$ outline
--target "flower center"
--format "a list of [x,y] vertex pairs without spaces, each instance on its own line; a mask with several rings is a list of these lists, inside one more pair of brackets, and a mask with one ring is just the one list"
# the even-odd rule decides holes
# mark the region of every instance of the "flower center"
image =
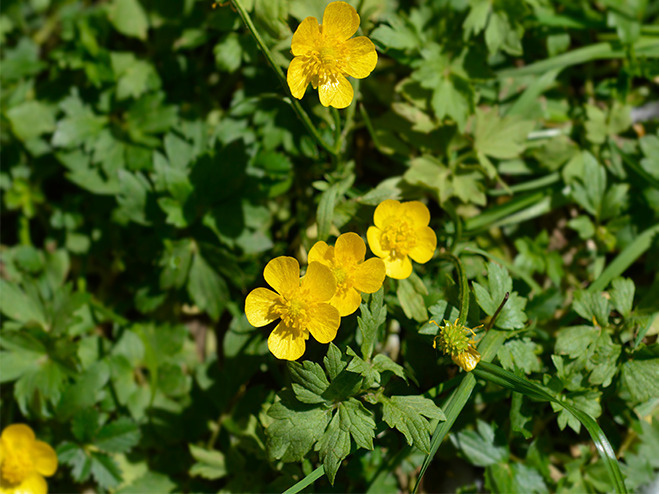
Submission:
[[352,286],[352,281],[345,268],[340,266],[335,266],[331,269],[336,280],[337,284],[335,295],[340,296],[346,293]]
[[274,311],[281,319],[285,326],[300,331],[306,331],[310,317],[310,307],[305,301],[303,296],[299,293],[296,293],[289,298],[281,297],[279,303],[274,307]]
[[27,451],[19,450],[14,450],[5,455],[1,470],[2,478],[11,484],[20,484],[34,469],[33,463]]
[[416,234],[413,228],[404,219],[395,222],[385,227],[381,237],[381,244],[384,251],[389,251],[392,258],[400,258],[405,256],[416,246],[417,242]]
[[316,48],[305,55],[308,71],[317,76],[319,85],[323,85],[329,83],[335,83],[337,75],[345,72],[346,58],[342,43],[334,40],[328,40],[324,39]]

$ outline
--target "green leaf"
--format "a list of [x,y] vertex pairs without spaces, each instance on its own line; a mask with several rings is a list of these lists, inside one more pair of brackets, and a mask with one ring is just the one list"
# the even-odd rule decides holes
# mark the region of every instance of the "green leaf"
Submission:
[[343,423],[341,411],[342,405],[339,405],[339,410],[333,417],[323,435],[317,443],[315,448],[318,452],[323,464],[327,476],[331,484],[334,484],[335,477],[341,462],[350,453],[350,435],[345,424]]
[[609,300],[601,293],[593,293],[585,291],[580,291],[575,293],[573,305],[574,310],[582,317],[589,321],[593,321],[594,318],[600,326],[607,327],[610,310]]
[[58,446],[56,451],[59,461],[70,466],[71,466],[71,474],[74,480],[78,482],[82,482],[86,481],[91,473],[92,463],[92,459],[81,446],[65,441],[59,446]]
[[103,453],[97,452],[91,452],[91,474],[102,488],[107,489],[115,487],[121,483],[123,479],[120,469],[114,460],[109,456]]
[[146,40],[149,25],[147,15],[139,0],[114,0],[109,8],[108,18],[119,32],[127,36],[137,38],[142,40]]
[[195,252],[190,270],[187,288],[190,296],[197,306],[208,313],[212,319],[217,321],[222,313],[229,299],[229,293],[227,285],[225,281],[206,261],[199,252]]
[[363,301],[360,307],[360,316],[357,317],[358,326],[362,335],[361,351],[363,358],[367,360],[371,358],[377,339],[379,329],[386,320],[387,311],[384,302],[384,289],[380,288],[378,291],[371,295],[370,302],[368,305]]
[[434,428],[428,419],[437,419],[441,421],[446,419],[442,410],[435,405],[433,401],[421,396],[409,395],[411,396],[393,396],[389,398],[385,396],[379,397],[383,407],[383,419],[389,426],[397,429],[404,434],[409,445],[416,447],[427,453],[430,451],[430,434]]
[[165,475],[156,472],[148,471],[143,475],[135,479],[127,485],[125,485],[115,491],[115,494],[142,494],[146,492],[171,493],[176,491],[176,484]]
[[240,43],[239,36],[235,33],[230,33],[226,35],[214,46],[213,51],[215,58],[215,65],[222,71],[232,73],[239,69],[242,61],[242,57],[243,49]]
[[459,432],[451,436],[452,443],[467,457],[471,464],[480,467],[484,467],[506,461],[509,456],[509,452],[507,443],[504,437],[499,430],[494,428],[487,423],[481,420],[477,420],[477,431],[469,430]]
[[597,339],[599,335],[598,329],[591,326],[575,326],[562,329],[557,333],[555,347],[555,353],[567,355],[571,358],[576,358],[584,354],[587,350]]
[[413,283],[409,278],[398,281],[397,295],[401,306],[407,318],[413,319],[419,322],[425,322],[428,318],[427,310],[425,304],[422,293],[419,293],[418,289],[421,288],[425,293],[425,288],[418,286],[418,283]]
[[138,172],[134,173],[122,169],[118,171],[120,190],[116,197],[119,207],[117,214],[141,225],[148,226],[152,222],[148,219],[146,209],[148,196],[151,190],[151,185],[144,175]]
[[228,473],[225,456],[221,451],[204,449],[200,447],[190,444],[189,446],[190,452],[195,460],[195,462],[189,470],[189,474],[194,477],[199,476],[210,480],[214,480],[225,477]]
[[52,139],[52,144],[57,147],[69,148],[92,142],[106,126],[108,121],[107,117],[103,116],[97,116],[79,97],[74,90],[72,94],[60,103],[60,107],[65,111],[66,117],[58,121]]
[[94,405],[97,401],[99,394],[103,393],[103,390],[110,377],[110,372],[108,364],[105,360],[100,360],[91,366],[77,381],[65,391],[58,405],[57,412],[60,417],[64,419],[71,417],[73,414],[83,409]]
[[506,293],[510,293],[508,300],[499,314],[496,321],[495,326],[504,329],[518,329],[524,327],[527,317],[524,311],[527,302],[525,298],[519,296],[516,292],[512,292],[512,279],[505,268],[494,262],[488,262],[488,282],[489,290],[477,283],[473,282],[473,289],[476,300],[481,308],[490,316],[494,314],[501,303],[504,299]]
[[494,108],[487,111],[476,109],[476,124],[474,134],[474,146],[475,150],[488,156],[499,159],[509,159],[519,156],[524,150],[527,137],[534,125],[532,121],[527,121],[515,116],[498,117],[498,109]]
[[315,362],[305,361],[301,363],[295,362],[289,362],[288,366],[292,382],[292,389],[297,399],[303,403],[312,404],[322,403],[326,401],[322,396],[330,384],[321,366]]
[[373,368],[380,373],[390,372],[394,375],[399,377],[407,382],[407,377],[404,368],[400,365],[391,360],[387,355],[383,354],[379,354],[374,357],[373,362]]
[[117,79],[117,85],[116,94],[118,100],[124,100],[130,98],[138,98],[147,92],[160,89],[162,83],[158,74],[152,64],[146,61],[138,60],[132,53],[116,52],[112,52],[110,56],[113,70]]
[[333,484],[337,472],[341,462],[350,452],[350,437],[352,436],[358,446],[373,451],[373,442],[375,423],[371,413],[359,402],[351,397],[348,401],[340,402],[338,408],[325,432],[316,445],[315,450],[319,452],[324,468],[329,480]]
[[128,453],[138,444],[141,436],[139,427],[135,422],[126,417],[120,417],[115,421],[103,426],[96,436],[94,443],[100,450],[110,453]]
[[100,429],[101,423],[100,413],[94,408],[87,408],[74,415],[71,425],[71,429],[75,438],[82,444],[91,443],[93,439]]
[[296,403],[289,399],[283,399],[270,407],[267,413],[273,420],[266,428],[268,456],[272,459],[276,459],[288,462],[301,461],[311,449],[314,444],[321,438],[331,417],[331,412],[319,407]]
[[25,141],[35,138],[45,133],[53,132],[56,128],[54,114],[53,110],[45,104],[39,101],[29,101],[13,107],[6,112],[14,133],[20,140]]
[[659,381],[656,376],[659,375],[659,358],[643,360],[630,360],[624,363],[621,368],[621,374],[622,382],[627,389],[632,402],[637,403],[656,398],[659,396]]
[[540,372],[542,369],[542,365],[538,356],[542,351],[541,347],[535,343],[529,338],[524,338],[521,340],[510,340],[503,345],[499,350],[497,356],[505,369],[513,371],[517,369],[521,370],[524,374],[529,374],[532,372]]
[[611,302],[616,309],[625,319],[631,315],[635,290],[635,284],[631,279],[625,278],[617,278],[612,281],[612,287],[609,293]]
[[43,308],[41,302],[30,294],[26,293],[15,284],[0,278],[0,292],[2,295],[0,298],[0,310],[5,316],[22,323],[36,322],[44,328],[48,326]]

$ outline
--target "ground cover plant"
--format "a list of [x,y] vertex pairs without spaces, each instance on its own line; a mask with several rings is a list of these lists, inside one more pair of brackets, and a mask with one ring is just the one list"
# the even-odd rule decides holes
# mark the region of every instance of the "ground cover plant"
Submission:
[[641,0],[419,0],[415,1],[237,0],[218,2],[187,0],[4,0],[0,17],[2,239],[0,247],[0,492],[426,492],[654,492],[659,473],[659,3]]

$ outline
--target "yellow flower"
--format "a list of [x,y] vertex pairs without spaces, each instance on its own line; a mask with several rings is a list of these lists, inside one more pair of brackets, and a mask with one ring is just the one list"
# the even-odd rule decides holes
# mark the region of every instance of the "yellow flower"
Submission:
[[447,355],[450,355],[453,362],[464,370],[468,372],[472,371],[480,361],[481,356],[476,347],[476,342],[470,337],[469,333],[475,337],[474,331],[458,323],[458,318],[453,324],[445,320],[443,326],[439,326],[435,321],[428,321],[438,326],[439,332],[433,341],[433,347],[437,348]]
[[58,463],[57,457],[52,447],[44,442],[36,440],[35,435],[31,428],[24,424],[12,424],[4,429],[0,437],[0,494],[47,494],[47,484],[43,476],[51,476],[55,473]]
[[292,95],[298,99],[302,98],[309,83],[318,90],[321,104],[326,107],[345,108],[352,102],[354,92],[345,75],[360,79],[367,77],[375,67],[377,62],[377,55],[374,44],[365,36],[350,39],[359,28],[360,18],[355,9],[343,1],[329,3],[324,12],[322,27],[315,17],[308,17],[304,19],[295,32],[292,39],[291,48],[294,58],[288,67],[287,80]]
[[362,299],[359,292],[374,293],[382,286],[385,276],[385,267],[383,261],[377,258],[372,258],[364,262],[366,247],[361,237],[355,233],[347,233],[339,236],[334,247],[328,245],[323,241],[317,242],[310,251],[308,257],[309,262],[318,262],[330,268],[337,282],[337,290],[329,303],[338,309],[341,317],[352,314],[358,309]]
[[367,234],[368,243],[374,254],[383,259],[386,267],[386,275],[392,278],[403,279],[409,277],[412,271],[412,265],[409,257],[419,263],[425,263],[431,259],[435,251],[437,240],[434,231],[428,227],[430,216],[428,209],[422,202],[414,201],[401,203],[395,200],[385,200],[377,206],[374,215],[375,226],[369,227]]
[[310,333],[321,343],[328,343],[335,338],[340,322],[339,311],[328,303],[336,291],[336,281],[329,268],[317,262],[310,262],[304,277],[300,278],[298,261],[290,257],[282,256],[269,261],[264,270],[264,279],[277,293],[265,288],[256,288],[248,294],[245,304],[245,311],[248,321],[255,327],[264,326],[278,319],[282,320],[268,337],[268,347],[276,358],[289,360],[295,360],[302,356]]

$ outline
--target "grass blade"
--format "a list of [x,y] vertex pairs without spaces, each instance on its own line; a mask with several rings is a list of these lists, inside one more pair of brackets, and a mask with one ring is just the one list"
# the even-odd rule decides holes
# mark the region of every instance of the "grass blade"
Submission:
[[659,224],[647,229],[622,251],[618,255],[604,270],[598,278],[588,287],[587,291],[592,292],[602,291],[615,278],[620,275],[644,253],[650,248],[655,234],[659,232]]
[[282,493],[285,494],[295,494],[301,491],[305,488],[313,483],[322,476],[324,475],[324,467],[325,466],[321,465],[313,471],[298,482]]
[[[458,387],[453,392],[442,406],[444,412],[447,420],[439,423],[431,439],[429,454],[425,456],[413,493],[416,492],[424,475],[441,444],[448,433],[467,402],[476,384],[476,380],[473,373],[466,373]],[[507,337],[507,331],[490,330],[485,335],[478,346],[478,350],[481,354],[481,362],[488,360],[492,360]]]
[[539,401],[550,401],[559,404],[577,418],[589,433],[603,461],[617,493],[626,493],[626,487],[613,449],[604,433],[595,420],[591,416],[567,403],[556,398],[540,387],[531,382],[488,362],[481,361],[472,372],[477,377],[490,381]]

